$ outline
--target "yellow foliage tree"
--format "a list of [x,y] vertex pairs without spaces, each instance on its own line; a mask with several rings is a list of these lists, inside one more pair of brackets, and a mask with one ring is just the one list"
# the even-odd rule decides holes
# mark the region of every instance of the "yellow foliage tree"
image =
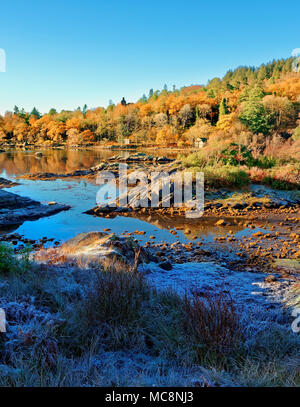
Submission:
[[157,133],[156,140],[156,144],[166,146],[173,144],[176,144],[178,140],[178,134],[175,129],[168,125],[164,125]]

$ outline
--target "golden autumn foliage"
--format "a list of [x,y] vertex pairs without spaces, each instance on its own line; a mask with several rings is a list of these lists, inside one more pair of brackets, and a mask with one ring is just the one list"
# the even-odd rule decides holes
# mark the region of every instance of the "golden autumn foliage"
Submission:
[[136,103],[126,103],[125,98],[118,105],[110,104],[106,109],[101,107],[89,110],[85,107],[81,110],[56,112],[53,108],[48,114],[40,115],[36,109],[29,114],[15,107],[14,113],[9,112],[0,118],[0,143],[22,144],[57,145],[75,145],[124,143],[124,140],[129,139],[131,143],[143,145],[177,145],[183,147],[194,146],[197,139],[208,139],[216,135],[216,139],[233,140],[240,134],[251,134],[258,136],[262,133],[265,138],[274,134],[282,134],[286,138],[293,135],[294,131],[300,123],[300,74],[290,71],[291,59],[275,61],[256,69],[243,67],[228,72],[223,79],[215,78],[209,82],[207,86],[194,85],[171,91],[166,89],[149,93],[149,98],[145,96]]
[[178,140],[178,134],[175,129],[167,125],[164,125],[157,133],[156,140],[156,144],[166,146],[173,144],[176,144]]
[[237,118],[235,113],[233,113],[229,114],[220,116],[218,121],[216,125],[216,128],[221,130],[228,131],[232,128],[233,125]]
[[300,102],[299,95],[300,97],[300,77],[299,73],[292,72],[290,73],[274,83],[275,84],[270,84],[266,86],[266,92],[270,92],[279,96],[285,96],[292,101],[296,101]]

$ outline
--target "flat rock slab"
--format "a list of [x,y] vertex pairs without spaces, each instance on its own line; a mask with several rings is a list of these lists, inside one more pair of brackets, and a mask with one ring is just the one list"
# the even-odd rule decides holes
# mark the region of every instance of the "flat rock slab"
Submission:
[[9,180],[0,177],[0,188],[8,188],[14,186],[19,185],[19,184]]
[[0,191],[0,227],[15,225],[19,225],[28,220],[35,220],[44,217],[52,215],[64,210],[68,210],[70,206],[59,204],[44,205],[37,201],[31,199],[27,197],[22,197],[16,194],[1,190]]

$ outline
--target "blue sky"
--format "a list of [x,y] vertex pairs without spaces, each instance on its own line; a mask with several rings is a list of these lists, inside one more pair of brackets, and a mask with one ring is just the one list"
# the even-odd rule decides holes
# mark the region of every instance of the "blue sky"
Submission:
[[6,51],[7,62],[6,73],[0,73],[0,112],[13,109],[14,104],[29,110],[35,105],[42,113],[53,107],[57,109],[73,109],[86,103],[89,107],[106,106],[111,98],[117,104],[124,95],[127,101],[135,101],[151,88],[161,89],[165,83],[171,88],[174,83],[178,87],[191,84],[203,84],[213,77],[224,75],[227,70],[242,65],[257,65],[275,58],[289,57],[293,49],[300,47],[300,35],[299,26],[300,4],[299,0],[284,1],[280,0],[224,1],[216,0],[212,2],[196,0],[154,0],[150,1],[122,0],[107,1],[99,0],[53,0],[49,1],[31,0],[17,0],[1,3],[0,47]]

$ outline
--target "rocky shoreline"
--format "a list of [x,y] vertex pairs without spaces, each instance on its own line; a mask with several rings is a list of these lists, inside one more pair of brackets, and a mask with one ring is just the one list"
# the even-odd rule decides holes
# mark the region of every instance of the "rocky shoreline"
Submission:
[[18,185],[18,183],[14,182],[4,178],[0,178],[0,188],[8,188]]
[[147,155],[143,153],[136,153],[127,156],[115,155],[111,157],[105,161],[97,165],[83,170],[79,169],[71,172],[65,173],[57,173],[41,172],[30,174],[24,174],[19,178],[34,180],[47,180],[53,179],[68,178],[87,177],[95,175],[101,171],[111,171],[118,175],[118,166],[119,162],[128,164],[128,170],[132,171],[136,169],[136,165],[141,165],[140,169],[147,169],[148,172],[150,165],[160,166],[164,164],[172,164],[176,160],[168,158],[164,156],[160,157],[156,157],[152,155]]
[[24,222],[30,220],[35,220],[44,217],[50,216],[70,208],[68,205],[59,204],[55,202],[49,202],[48,205],[42,204],[39,202],[26,197],[22,197],[16,194],[2,190],[0,190],[0,227],[3,228],[10,226],[16,225],[20,225]]

